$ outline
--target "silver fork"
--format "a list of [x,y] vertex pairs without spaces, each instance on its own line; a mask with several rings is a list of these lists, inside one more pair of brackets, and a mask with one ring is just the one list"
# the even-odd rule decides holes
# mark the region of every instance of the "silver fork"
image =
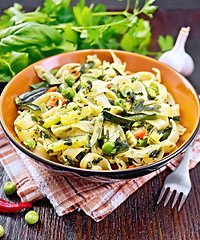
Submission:
[[182,160],[178,167],[170,174],[167,176],[164,182],[160,195],[158,199],[157,204],[159,204],[164,194],[169,187],[169,191],[164,202],[164,206],[166,206],[173,192],[176,191],[174,199],[172,205],[172,210],[175,205],[180,195],[182,194],[182,195],[178,209],[179,212],[188,195],[190,191],[191,187],[191,183],[189,173],[189,165],[190,155],[191,155],[196,138],[193,139],[193,140],[187,148]]

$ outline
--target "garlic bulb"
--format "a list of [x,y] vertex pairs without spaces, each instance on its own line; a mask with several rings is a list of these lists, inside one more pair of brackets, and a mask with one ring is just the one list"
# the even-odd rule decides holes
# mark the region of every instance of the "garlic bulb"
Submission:
[[188,76],[193,72],[194,68],[194,62],[190,55],[185,52],[185,44],[189,34],[190,28],[190,27],[184,28],[186,27],[182,27],[177,38],[175,45],[172,50],[168,51],[161,55],[161,56],[158,60],[168,65],[176,70],[185,76]]

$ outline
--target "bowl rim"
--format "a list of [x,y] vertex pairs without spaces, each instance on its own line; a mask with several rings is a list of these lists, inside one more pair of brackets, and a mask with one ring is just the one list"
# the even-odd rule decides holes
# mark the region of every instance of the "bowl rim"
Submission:
[[[108,174],[112,176],[113,175],[131,173],[141,172],[146,171],[150,168],[152,169],[158,165],[165,165],[179,155],[192,141],[197,135],[199,131],[200,125],[200,118],[196,127],[189,139],[179,148],[170,154],[163,158],[155,162],[142,166],[134,168],[129,169],[115,170],[114,171],[108,170],[97,170],[85,169],[69,166],[64,165],[61,163],[54,162],[50,160],[42,158],[34,154],[29,150],[25,148],[22,144],[18,143],[12,136],[12,135],[6,127],[3,120],[2,115],[2,100],[5,94],[7,88],[11,85],[15,78],[23,73],[23,72],[37,64],[38,64],[50,58],[56,58],[61,55],[75,54],[78,52],[88,52],[88,53],[93,51],[98,52],[110,52],[110,49],[88,49],[84,50],[78,50],[70,52],[63,53],[48,57],[44,59],[38,61],[30,65],[21,71],[12,78],[8,83],[3,90],[1,94],[0,109],[0,123],[5,133],[11,142],[19,149],[24,153],[33,159],[48,165],[54,168],[61,170],[68,171],[72,171],[78,173],[85,173],[89,175],[94,175],[99,176]],[[182,79],[184,79],[193,91],[197,99],[198,105],[198,109],[200,112],[200,106],[199,97],[195,89],[191,83],[182,75],[174,69],[163,63],[159,62],[159,64],[163,65],[168,68],[172,71],[176,72]],[[111,50],[115,53],[122,53],[124,52],[129,55],[134,55],[142,58],[149,59],[154,62],[158,63],[158,60],[154,59],[150,57],[135,53],[125,51],[121,50]]]

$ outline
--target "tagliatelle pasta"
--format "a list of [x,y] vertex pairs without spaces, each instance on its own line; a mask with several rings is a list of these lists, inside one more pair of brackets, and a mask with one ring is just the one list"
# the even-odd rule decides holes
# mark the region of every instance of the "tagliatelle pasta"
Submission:
[[101,62],[96,55],[89,55],[83,64],[77,63],[73,63],[67,64],[56,70],[47,71],[40,66],[35,66],[35,70],[38,76],[43,82],[31,86],[32,90],[17,97],[15,101],[18,106],[18,112],[19,114],[14,123],[16,133],[25,146],[38,156],[52,160],[59,161],[65,165],[95,170],[119,170],[141,166],[157,161],[174,149],[179,138],[186,130],[180,123],[179,115],[180,117],[179,105],[175,103],[174,99],[162,83],[161,75],[159,69],[153,68],[151,72],[144,71],[138,72],[130,72],[126,71],[126,64],[122,62],[112,51],[113,64],[105,61]]

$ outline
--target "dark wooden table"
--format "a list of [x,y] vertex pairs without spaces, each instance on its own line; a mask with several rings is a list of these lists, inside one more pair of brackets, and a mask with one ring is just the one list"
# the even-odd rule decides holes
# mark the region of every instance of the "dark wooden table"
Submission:
[[[24,212],[9,214],[0,214],[0,224],[4,225],[5,234],[2,239],[13,240],[22,240],[51,239],[60,240],[64,239],[73,240],[79,239],[82,240],[89,239],[114,240],[118,239],[153,240],[183,240],[200,240],[200,165],[200,164],[190,172],[192,184],[192,189],[184,205],[180,212],[177,211],[177,205],[172,211],[170,203],[165,208],[162,201],[160,205],[156,204],[161,187],[165,178],[171,172],[167,170],[147,183],[132,195],[111,214],[99,223],[97,223],[83,213],[76,211],[62,217],[58,216],[52,206],[46,198],[34,203],[34,209],[39,215],[40,221],[36,224],[32,226],[28,226],[24,220]],[[152,22],[153,30],[152,28],[153,37],[152,48],[156,50],[156,39],[159,34],[170,34],[176,37],[181,26],[191,26],[191,34],[186,49],[193,56],[196,66],[194,73],[188,78],[200,94],[200,70],[199,66],[200,60],[200,9],[194,10],[163,10],[157,11]],[[7,198],[3,192],[3,186],[9,179],[1,164],[0,166],[0,197],[14,202],[21,201],[17,195]]]

